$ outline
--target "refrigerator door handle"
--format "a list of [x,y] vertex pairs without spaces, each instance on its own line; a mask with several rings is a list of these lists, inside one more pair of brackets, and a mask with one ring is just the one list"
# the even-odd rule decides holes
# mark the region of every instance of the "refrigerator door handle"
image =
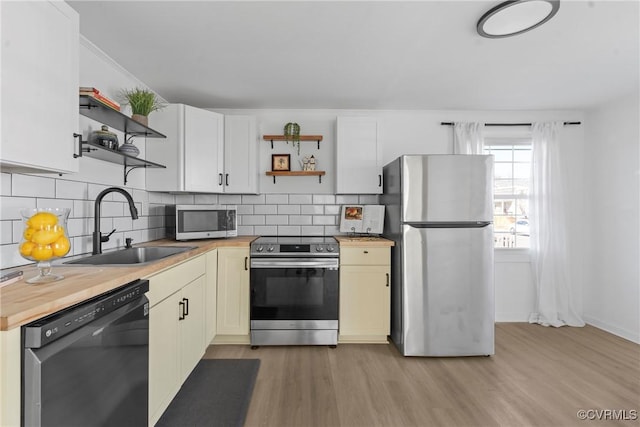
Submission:
[[493,223],[489,221],[476,221],[474,222],[442,222],[422,223],[410,222],[404,223],[410,226],[416,228],[480,228],[487,227]]

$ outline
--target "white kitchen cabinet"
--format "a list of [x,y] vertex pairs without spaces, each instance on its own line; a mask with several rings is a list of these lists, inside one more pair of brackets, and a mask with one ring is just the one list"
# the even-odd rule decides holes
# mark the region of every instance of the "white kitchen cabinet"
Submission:
[[244,193],[258,193],[257,143],[256,136],[256,121],[254,116],[243,116],[225,115],[224,134],[224,182],[223,191],[227,193],[233,193],[237,194]]
[[3,170],[22,172],[48,172],[71,173],[79,170],[79,159],[73,157],[78,142],[73,137],[79,126],[78,86],[79,82],[79,21],[77,12],[64,2],[57,1],[15,2],[2,1],[0,6],[2,47],[1,52],[1,133],[2,149],[0,153],[0,163]]
[[214,193],[223,191],[223,161],[224,115],[182,104],[171,104],[166,107],[153,113],[150,117],[153,127],[167,137],[165,141],[155,142],[146,146],[146,159],[166,166],[166,169],[146,169],[146,190],[151,191],[196,192]]
[[341,248],[340,261],[340,299],[339,322],[339,342],[344,343],[387,343],[387,337],[390,332],[390,247],[359,247]]
[[336,193],[341,194],[382,194],[382,168],[381,145],[378,140],[378,124],[376,118],[362,117],[337,117],[336,149]]
[[205,318],[204,307],[206,275],[206,258],[203,254],[148,278],[150,282],[150,289],[147,295],[150,304],[149,335],[149,424],[153,425],[158,421],[190,373],[204,354],[206,348],[205,339]]
[[215,343],[230,342],[249,343],[249,309],[250,305],[249,290],[249,248],[234,248],[220,247],[218,253],[217,333]]
[[214,249],[205,254],[206,260],[206,274],[205,297],[205,343],[207,346],[211,344],[216,335],[217,307],[217,280],[218,270],[217,266],[218,260],[218,250]]

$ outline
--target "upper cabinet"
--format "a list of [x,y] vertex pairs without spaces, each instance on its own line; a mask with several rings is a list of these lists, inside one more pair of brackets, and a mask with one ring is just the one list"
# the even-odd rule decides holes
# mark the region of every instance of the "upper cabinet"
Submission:
[[223,191],[227,193],[258,193],[257,145],[256,134],[256,121],[254,116],[243,116],[225,115],[224,136],[224,180]]
[[224,181],[223,158],[224,116],[217,113],[182,104],[170,104],[165,108],[155,112],[150,117],[154,128],[167,136],[166,140],[146,146],[146,160],[165,165],[167,169],[146,169],[146,190],[152,191],[199,192],[214,193],[222,191]]
[[1,57],[1,136],[2,146],[0,161],[3,169],[18,171],[73,173],[79,170],[79,160],[73,156],[76,145],[73,135],[78,129],[79,39],[79,23],[78,14],[64,2],[0,2],[2,50]]
[[337,117],[336,157],[336,189],[338,194],[382,194],[382,170],[381,145],[378,140],[378,124],[376,118],[362,117]]

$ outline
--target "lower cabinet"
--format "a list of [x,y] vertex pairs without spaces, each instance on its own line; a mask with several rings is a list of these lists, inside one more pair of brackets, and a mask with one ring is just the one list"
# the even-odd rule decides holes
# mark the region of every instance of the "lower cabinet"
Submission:
[[7,331],[0,331],[0,426],[7,427],[12,426],[19,427],[21,424],[21,339],[21,327],[16,327]]
[[206,349],[205,336],[205,311],[206,255],[202,255],[150,277],[150,289],[147,295],[150,303],[149,350],[149,425],[154,425],[159,419],[179,390],[181,386],[203,355]]
[[206,275],[205,298],[205,343],[207,346],[212,343],[216,335],[217,311],[217,280],[218,270],[217,266],[218,260],[218,249],[215,249],[205,254],[206,264]]
[[215,343],[249,343],[249,307],[250,303],[249,290],[249,277],[250,269],[249,248],[231,248],[219,247],[218,252],[217,317]]
[[357,248],[341,248],[340,285],[339,343],[387,343],[387,337],[390,332],[390,247],[359,247]]

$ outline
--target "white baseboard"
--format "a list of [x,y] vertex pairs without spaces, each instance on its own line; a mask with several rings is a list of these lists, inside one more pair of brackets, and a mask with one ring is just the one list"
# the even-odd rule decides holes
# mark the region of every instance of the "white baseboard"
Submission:
[[496,313],[495,322],[523,322],[528,323],[529,319],[530,313],[519,313],[513,312],[515,313]]
[[622,328],[589,316],[583,315],[583,320],[588,324],[597,328],[613,334],[620,337],[635,343],[640,344],[640,333],[637,331],[632,331],[625,328]]

